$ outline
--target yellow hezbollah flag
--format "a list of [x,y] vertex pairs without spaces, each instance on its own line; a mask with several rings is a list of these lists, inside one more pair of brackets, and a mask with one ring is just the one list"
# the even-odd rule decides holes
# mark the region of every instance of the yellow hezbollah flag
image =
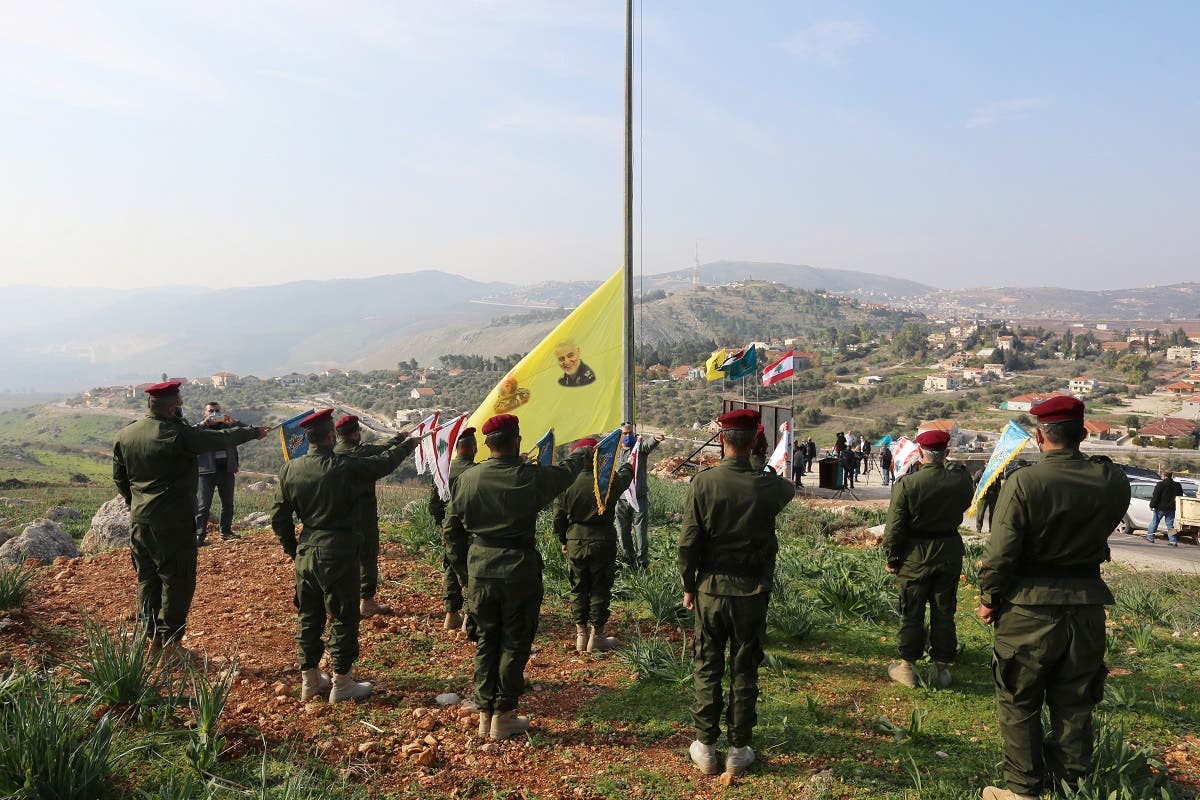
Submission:
[[725,372],[721,368],[726,359],[727,352],[724,347],[713,352],[705,362],[706,370],[706,381],[714,381],[725,377]]
[[519,416],[523,437],[528,441],[553,427],[558,443],[566,443],[599,432],[609,431],[620,424],[622,372],[623,290],[622,272],[618,271],[587,298],[513,368],[506,375],[471,416],[468,425],[478,429],[494,414],[509,413]]

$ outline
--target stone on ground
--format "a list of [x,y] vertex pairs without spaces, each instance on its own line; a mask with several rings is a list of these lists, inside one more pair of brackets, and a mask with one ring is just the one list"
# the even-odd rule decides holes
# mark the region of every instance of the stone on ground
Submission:
[[24,529],[21,534],[0,545],[0,563],[15,565],[23,564],[27,559],[34,559],[44,565],[50,564],[60,556],[70,558],[78,557],[79,553],[74,541],[62,528],[58,523],[47,519],[38,519]]
[[118,495],[101,506],[94,516],[89,529],[80,542],[80,551],[85,554],[93,554],[129,546],[130,536],[129,510],[122,496]]

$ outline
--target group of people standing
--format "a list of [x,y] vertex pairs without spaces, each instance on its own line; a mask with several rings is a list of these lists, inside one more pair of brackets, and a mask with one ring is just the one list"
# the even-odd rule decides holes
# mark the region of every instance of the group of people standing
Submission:
[[[1128,507],[1129,486],[1122,471],[1105,458],[1082,456],[1083,403],[1058,396],[1032,408],[1041,462],[1010,473],[996,499],[991,536],[979,568],[980,620],[995,627],[993,672],[1008,789],[986,787],[984,800],[1028,800],[1060,784],[1073,785],[1091,770],[1092,714],[1104,685],[1104,606],[1114,601],[1099,572],[1108,555],[1107,538]],[[617,644],[606,632],[617,555],[619,504],[598,501],[591,472],[596,438],[580,438],[560,465],[541,465],[522,456],[519,418],[499,413],[480,428],[489,457],[478,464],[475,430],[463,430],[452,465],[449,498],[432,504],[445,542],[445,628],[465,627],[475,644],[474,677],[479,735],[500,739],[522,734],[530,721],[517,713],[543,597],[542,562],[535,535],[538,513],[555,501],[554,530],[570,566],[576,651],[598,653]],[[794,497],[795,485],[751,459],[761,426],[758,412],[742,409],[720,416],[721,462],[691,479],[677,547],[683,606],[695,612],[693,740],[688,756],[705,775],[722,771],[717,747],[723,712],[730,746],[723,769],[737,775],[756,759],[751,742],[756,721],[757,685],[777,550],[775,518]],[[366,698],[373,688],[354,676],[360,616],[388,611],[376,601],[378,530],[374,485],[416,449],[417,440],[402,433],[380,444],[363,445],[357,418],[323,409],[302,420],[310,451],[282,466],[271,515],[272,529],[294,564],[302,700],[328,695],[331,702]],[[114,481],[131,508],[131,555],[137,572],[139,610],[154,649],[175,664],[192,660],[181,642],[196,580],[198,457],[265,436],[265,428],[233,425],[190,426],[182,417],[179,384],[170,382],[148,388],[150,414],[121,431],[112,453]],[[964,549],[958,528],[974,491],[967,470],[946,460],[948,435],[934,431],[919,434],[920,469],[896,482],[883,541],[889,571],[897,576],[900,612],[899,661],[888,667],[890,678],[909,687],[919,684],[916,663],[929,653],[934,685],[949,688],[958,647],[954,618]],[[635,568],[644,565],[635,513],[649,513],[641,490],[630,501],[628,561]],[[636,476],[627,454],[638,439],[631,425],[625,428],[627,450],[609,496],[620,496]],[[332,677],[320,671],[327,628]],[[1049,709],[1050,731],[1040,723],[1043,704]]]

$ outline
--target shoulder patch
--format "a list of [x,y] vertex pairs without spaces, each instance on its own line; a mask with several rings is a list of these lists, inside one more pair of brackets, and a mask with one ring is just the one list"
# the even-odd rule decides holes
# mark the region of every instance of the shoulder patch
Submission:
[[1094,463],[1103,463],[1110,464],[1114,463],[1111,457],[1104,455],[1092,455],[1087,458]]

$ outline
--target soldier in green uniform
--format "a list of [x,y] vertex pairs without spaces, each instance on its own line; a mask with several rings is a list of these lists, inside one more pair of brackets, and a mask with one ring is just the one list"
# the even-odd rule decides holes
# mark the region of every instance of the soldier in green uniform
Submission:
[[[358,638],[360,595],[359,553],[361,536],[357,518],[358,502],[368,486],[391,472],[414,450],[418,440],[401,433],[389,441],[387,448],[378,454],[362,456],[337,454],[334,449],[335,434],[331,408],[313,413],[299,423],[307,431],[309,453],[282,465],[273,504],[272,527],[286,553],[295,561],[296,601],[299,616],[297,640],[302,677],[301,700],[307,700],[331,689],[330,680],[317,668],[325,649],[321,638],[329,621],[329,648],[334,674],[329,702],[364,698],[371,693],[371,683],[354,681],[350,671],[359,654]],[[299,542],[296,535],[295,516],[304,524]]]
[[167,658],[177,663],[191,661],[191,654],[180,645],[196,584],[197,544],[195,533],[198,474],[196,455],[226,449],[265,436],[265,430],[256,426],[212,431],[189,426],[181,415],[182,403],[178,381],[170,381],[147,387],[149,414],[122,429],[113,448],[113,481],[130,508],[131,556],[137,574],[139,615],[155,650],[162,648]]
[[969,472],[963,465],[946,463],[949,435],[943,431],[925,431],[914,439],[920,447],[921,464],[918,471],[897,481],[892,491],[883,543],[889,572],[896,575],[901,619],[898,648],[901,661],[888,666],[888,674],[893,680],[914,688],[918,681],[912,664],[924,656],[926,649],[925,611],[929,609],[929,652],[935,664],[934,683],[944,689],[952,683],[950,667],[957,653],[957,640],[954,620],[964,547],[958,528],[974,494]]
[[766,617],[778,547],[774,519],[795,496],[794,484],[773,472],[753,468],[750,459],[761,415],[755,411],[741,408],[719,417],[724,458],[719,465],[696,475],[691,481],[678,545],[684,607],[695,610],[694,664],[695,702],[691,710],[698,736],[688,751],[694,764],[706,775],[720,772],[716,748],[723,704],[722,681],[725,669],[726,650],[730,650],[731,672],[728,718],[729,751],[724,768],[733,775],[741,774],[756,758],[750,745],[756,718],[758,668],[763,659]]
[[[466,582],[466,561],[458,565],[451,563],[449,546],[443,535],[443,600],[446,613],[443,626],[447,630],[456,630],[463,627],[464,621],[461,611],[463,606],[463,587]],[[451,497],[462,473],[474,466],[478,450],[474,427],[468,427],[461,431],[455,445],[455,455],[450,464],[448,480]],[[435,483],[431,490],[428,507],[432,517],[440,529],[444,524],[447,501],[443,500]]]
[[[613,523],[617,503],[611,501],[601,513],[596,497],[593,461],[588,461],[569,488],[557,500],[553,524],[554,531],[568,560],[571,582],[571,614],[576,626],[575,648],[577,652],[599,652],[613,649],[617,643],[613,637],[605,636],[604,629],[609,617],[611,594],[616,572],[617,538]],[[633,465],[626,461],[617,471],[610,485],[610,497],[620,498],[634,478]],[[596,447],[597,439],[583,438],[574,443],[572,450]]]
[[[360,562],[360,617],[366,618],[380,614],[391,614],[390,607],[375,600],[379,579],[378,560],[380,541],[376,487],[375,482],[367,482],[355,505],[354,514],[354,525],[360,538],[359,558]],[[368,444],[362,443],[360,420],[356,415],[343,415],[335,424],[337,443],[334,448],[335,454],[361,457],[379,455],[393,446],[391,442]]]
[[[1038,464],[1014,471],[1001,489],[979,575],[981,602],[977,615],[984,623],[994,625],[993,673],[1004,756],[1005,790],[987,786],[983,793],[984,800],[1025,800],[1063,784],[1072,785],[1091,771],[1093,743],[1092,718],[1094,706],[1102,699],[1105,676],[1105,605],[1115,601],[1100,574],[1100,564],[1109,558],[1107,539],[1128,509],[1130,490],[1124,472],[1105,457],[1085,457],[1078,449],[1085,437],[1083,402],[1061,395],[1034,406],[1029,412],[1039,420],[1035,436],[1042,455]],[[1042,729],[1042,705],[1049,709],[1050,730]]]
[[453,564],[467,563],[466,610],[478,633],[474,670],[480,734],[500,739],[518,735],[528,729],[528,717],[517,716],[515,709],[524,688],[524,669],[530,654],[543,595],[542,560],[536,546],[535,526],[538,512],[569,487],[592,452],[588,447],[574,451],[562,465],[546,466],[521,460],[519,418],[505,413],[491,418],[481,427],[491,457],[461,474],[447,509],[443,530]]

